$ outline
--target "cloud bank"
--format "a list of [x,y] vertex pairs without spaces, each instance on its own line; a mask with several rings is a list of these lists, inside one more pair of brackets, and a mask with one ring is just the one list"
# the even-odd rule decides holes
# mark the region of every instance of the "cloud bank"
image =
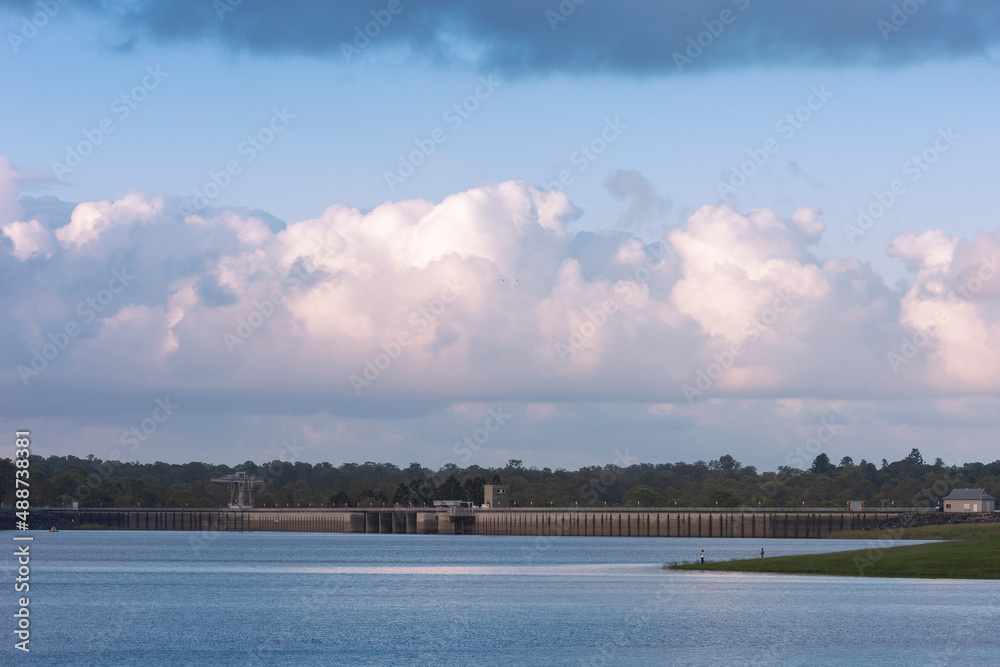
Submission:
[[[651,246],[620,230],[603,235],[569,230],[578,212],[566,196],[517,181],[455,193],[439,203],[416,200],[385,203],[366,214],[343,203],[274,231],[252,212],[226,209],[193,213],[168,197],[131,194],[117,201],[79,203],[67,224],[54,229],[41,220],[5,220],[0,270],[8,287],[2,297],[8,314],[2,354],[7,387],[17,387],[15,403],[48,395],[87,396],[164,388],[214,396],[220,410],[241,410],[241,400],[277,411],[392,412],[409,403],[507,399],[544,402],[621,400],[682,405],[710,399],[812,398],[839,399],[933,397],[997,393],[1000,333],[1000,236],[984,233],[972,240],[949,237],[939,230],[898,237],[888,250],[913,272],[912,285],[890,288],[869,266],[851,258],[815,256],[810,249],[825,231],[818,210],[801,208],[786,219],[769,209],[738,211],[724,205],[706,206]],[[78,330],[63,346],[68,323]],[[9,195],[3,210],[17,210]]]
[[[397,58],[421,58],[433,62],[463,62],[509,75],[537,72],[586,72],[675,73],[688,68],[706,70],[765,65],[900,65],[933,59],[991,55],[1000,40],[1000,6],[989,0],[963,0],[950,2],[849,0],[805,3],[794,0],[717,0],[695,3],[606,2],[575,0],[513,0],[502,3],[469,3],[452,0],[381,0],[363,3],[319,3],[307,0],[273,3],[260,0],[178,0],[170,3],[78,0],[71,10],[96,15],[112,26],[108,39],[119,45],[132,45],[142,39],[169,42],[210,41],[232,51],[266,54],[300,54],[352,61],[375,51]],[[31,0],[8,3],[12,11],[30,14],[37,9]]]
[[[0,280],[4,281],[1,359],[3,422],[43,419],[53,450],[111,456],[128,426],[142,423],[159,400],[182,406],[135,457],[166,460],[275,458],[277,443],[293,437],[309,449],[305,460],[378,460],[469,463],[455,455],[450,443],[476,428],[490,409],[505,408],[513,419],[471,462],[498,464],[514,457],[549,465],[586,465],[614,460],[616,447],[648,460],[711,458],[725,451],[757,461],[763,448],[778,460],[813,435],[820,418],[850,425],[829,449],[831,456],[861,456],[874,449],[901,457],[914,445],[979,458],[988,458],[1000,379],[1000,235],[983,232],[968,240],[936,230],[900,236],[886,250],[912,273],[908,284],[889,286],[870,266],[850,257],[821,257],[813,251],[826,231],[820,211],[804,207],[784,217],[769,209],[742,211],[724,205],[704,206],[650,245],[620,226],[603,234],[573,230],[579,212],[564,194],[513,181],[457,193],[440,201],[390,201],[366,213],[341,202],[314,217],[285,224],[262,212],[234,208],[195,210],[171,197],[133,193],[118,200],[67,204],[47,198],[16,198],[23,176],[4,161],[0,173]],[[627,173],[607,185],[622,192],[626,218],[656,193],[640,173]]]

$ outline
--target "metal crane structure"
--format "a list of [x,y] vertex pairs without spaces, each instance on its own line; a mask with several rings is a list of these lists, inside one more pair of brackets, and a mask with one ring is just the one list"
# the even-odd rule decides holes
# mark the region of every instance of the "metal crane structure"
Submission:
[[245,471],[239,471],[233,474],[223,476],[225,477],[211,479],[212,482],[224,483],[230,485],[230,495],[229,508],[234,509],[238,509],[253,508],[253,489],[255,485],[263,483],[263,480],[257,479],[249,474]]

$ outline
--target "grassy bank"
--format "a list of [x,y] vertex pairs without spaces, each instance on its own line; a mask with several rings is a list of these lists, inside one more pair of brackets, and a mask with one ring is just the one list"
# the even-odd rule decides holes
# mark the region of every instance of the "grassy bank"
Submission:
[[125,530],[115,527],[111,527],[99,524],[93,523],[85,523],[73,529],[80,530]]
[[674,564],[669,569],[690,570],[756,572],[798,574],[815,574],[849,576],[984,579],[1000,579],[1000,540],[968,540],[964,541],[867,549],[852,551],[708,563]]
[[875,539],[879,540],[894,539],[949,540],[991,539],[1000,538],[1000,524],[948,524],[913,527],[909,527],[864,531],[845,531],[831,534],[826,537],[832,539]]

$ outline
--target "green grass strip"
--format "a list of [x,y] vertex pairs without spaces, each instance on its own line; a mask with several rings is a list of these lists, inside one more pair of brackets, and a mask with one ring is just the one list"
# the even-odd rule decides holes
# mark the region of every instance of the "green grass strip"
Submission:
[[827,538],[834,539],[910,539],[933,540],[958,540],[1000,538],[1000,523],[995,524],[968,524],[936,525],[865,531],[847,531],[836,533],[831,533]]
[[986,579],[1000,579],[1000,540],[985,539],[900,546],[887,546],[879,545],[863,550],[707,563],[687,563],[664,566],[670,569],[685,570],[750,572],[878,577]]

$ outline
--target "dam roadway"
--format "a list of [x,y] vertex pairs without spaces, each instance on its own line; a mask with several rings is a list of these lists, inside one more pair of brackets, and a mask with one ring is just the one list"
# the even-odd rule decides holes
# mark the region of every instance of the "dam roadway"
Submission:
[[31,513],[42,512],[30,524],[40,529],[45,528],[43,516],[59,518],[62,525],[91,525],[130,530],[253,532],[325,532],[403,534],[559,536],[809,538],[823,537],[840,530],[858,530],[878,525],[901,513],[934,511],[926,508],[900,508],[850,512],[840,509],[818,508],[717,509],[699,508],[668,509],[662,508],[371,508],[350,508],[225,509],[217,508],[81,508],[77,510],[56,508],[34,509]]

